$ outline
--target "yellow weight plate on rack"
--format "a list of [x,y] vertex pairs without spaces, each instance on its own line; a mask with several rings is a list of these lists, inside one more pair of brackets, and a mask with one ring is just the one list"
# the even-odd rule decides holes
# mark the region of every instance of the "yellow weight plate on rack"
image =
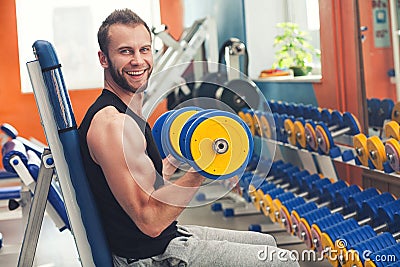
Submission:
[[255,128],[253,116],[248,112],[249,113],[245,113],[242,119],[246,124],[249,128],[252,135],[253,136],[255,136]]
[[296,136],[294,130],[294,124],[292,120],[290,119],[286,119],[284,122],[284,128],[287,134],[288,138],[288,142],[292,145],[296,145]]
[[273,200],[269,194],[265,194],[267,195],[264,195],[263,200],[263,211],[266,216],[269,216],[272,211],[273,208],[272,203]]
[[249,194],[253,203],[253,204],[258,211],[260,211],[260,201],[262,196],[260,196],[258,191],[255,187],[254,185],[250,184],[249,187]]
[[392,120],[397,122],[400,123],[400,102],[397,102],[393,108],[392,111],[391,118]]
[[[199,123],[193,132],[190,143],[190,150],[193,160],[200,169],[210,174],[218,176],[231,173],[241,168],[247,158],[250,148],[248,136],[245,129],[235,120],[229,117],[223,116],[214,116]],[[226,152],[221,154],[215,152],[213,147],[216,140],[225,139],[228,145]]]
[[368,167],[368,161],[369,155],[367,145],[367,137],[363,134],[362,133],[355,135],[353,138],[353,146],[356,152],[356,154],[362,165]]
[[348,262],[346,262],[345,266],[356,267],[362,267],[364,266],[360,258],[359,252],[352,249],[351,248],[348,252],[347,259],[348,257]]
[[304,125],[299,121],[295,121],[294,124],[294,130],[297,141],[300,145],[302,148],[306,148],[307,144],[306,138]]
[[365,267],[376,267],[376,264],[372,261],[369,259],[367,259],[364,264]]
[[384,129],[386,138],[389,139],[389,138],[393,138],[397,140],[399,140],[400,138],[400,130],[399,123],[393,120],[385,124]]
[[274,199],[272,202],[272,208],[270,213],[269,216],[272,222],[278,222],[279,220],[280,214],[279,212],[282,206],[282,204],[280,200],[278,199]]
[[322,233],[321,238],[321,242],[322,250],[325,251],[331,251],[327,253],[324,253],[324,256],[328,259],[331,264],[335,264],[336,263],[337,253],[335,253],[334,248],[334,244],[329,235],[325,233]]
[[265,115],[263,115],[260,117],[261,135],[261,136],[270,139],[272,136],[272,131],[268,121]]
[[376,136],[372,136],[367,139],[367,146],[369,158],[372,162],[376,169],[381,170],[383,170],[383,164],[386,160],[386,156],[385,149],[383,142]]
[[183,157],[179,144],[179,139],[181,131],[185,123],[187,122],[188,118],[198,112],[197,110],[191,110],[180,113],[175,119],[174,119],[170,126],[169,137],[172,148],[174,149],[177,154]]
[[343,257],[342,263],[343,261],[344,265],[346,265],[348,264],[350,259],[348,258],[351,256],[349,252],[346,247],[346,243],[347,241],[340,239],[335,241],[335,251],[337,251],[338,255],[342,255],[340,256]]
[[256,135],[262,137],[261,123],[259,117],[255,114],[257,113],[254,113],[253,118],[254,130]]

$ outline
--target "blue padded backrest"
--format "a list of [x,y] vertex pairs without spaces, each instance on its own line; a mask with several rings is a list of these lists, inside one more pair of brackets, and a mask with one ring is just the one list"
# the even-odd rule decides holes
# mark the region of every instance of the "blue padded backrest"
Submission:
[[83,166],[81,157],[77,127],[72,109],[68,92],[65,86],[60,64],[54,49],[50,42],[40,40],[33,43],[33,48],[41,68],[45,84],[47,88],[52,110],[56,122],[59,139],[62,145],[70,176],[71,183],[75,191],[76,198],[80,211],[81,219],[85,229],[87,237],[91,250],[94,263],[97,266],[112,266],[112,260],[111,253],[108,246],[97,209],[86,176]]

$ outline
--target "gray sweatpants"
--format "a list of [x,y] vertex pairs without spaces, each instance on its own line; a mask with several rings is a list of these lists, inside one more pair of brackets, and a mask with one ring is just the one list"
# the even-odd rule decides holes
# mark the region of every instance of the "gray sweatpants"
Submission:
[[113,255],[114,267],[153,266],[161,267],[172,266],[195,266],[193,267],[202,266],[206,267],[215,266],[227,266],[231,267],[252,266],[299,266],[298,262],[294,258],[288,250],[277,248],[275,239],[270,235],[261,233],[246,231],[239,231],[197,226],[178,226],[178,231],[191,236],[189,237],[177,237],[172,240],[163,254],[153,257],[135,262],[128,265],[126,259]]

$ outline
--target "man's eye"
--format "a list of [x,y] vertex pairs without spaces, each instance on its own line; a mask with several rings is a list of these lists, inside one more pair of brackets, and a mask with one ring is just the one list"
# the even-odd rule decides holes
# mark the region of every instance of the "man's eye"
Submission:
[[145,47],[141,49],[141,52],[146,53],[150,51],[151,50],[150,47]]
[[127,49],[124,49],[120,51],[122,54],[130,54],[131,52],[131,51]]

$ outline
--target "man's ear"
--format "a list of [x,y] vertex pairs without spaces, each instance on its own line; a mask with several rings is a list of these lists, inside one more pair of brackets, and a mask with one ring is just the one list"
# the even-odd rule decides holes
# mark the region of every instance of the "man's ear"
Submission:
[[109,67],[108,63],[108,59],[106,55],[100,50],[99,49],[98,54],[99,60],[101,65],[103,68],[107,68]]

